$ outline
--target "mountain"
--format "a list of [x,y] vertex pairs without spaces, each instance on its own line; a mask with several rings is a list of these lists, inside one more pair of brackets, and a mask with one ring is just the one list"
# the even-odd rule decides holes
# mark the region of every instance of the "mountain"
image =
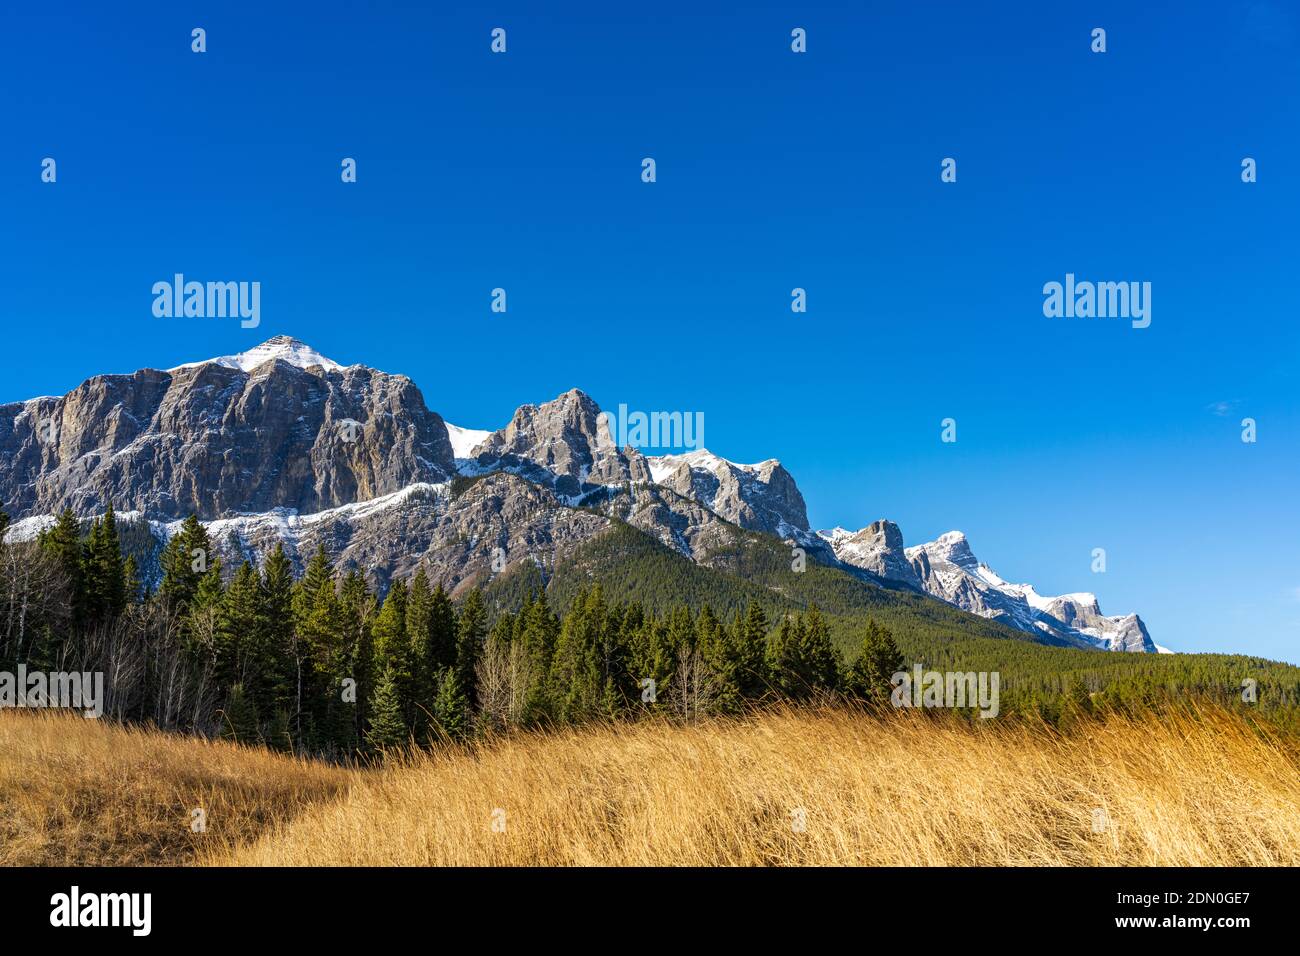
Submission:
[[1009,584],[975,556],[964,533],[951,531],[928,543],[904,549],[902,534],[893,522],[878,521],[855,533],[840,528],[821,533],[841,560],[887,579],[922,588],[925,592],[982,617],[995,620],[1025,632],[1046,634],[1076,646],[1125,651],[1156,652],[1162,650],[1152,640],[1138,615],[1103,616],[1094,594],[1081,592],[1055,597],[1040,596],[1030,584]]
[[890,521],[879,520],[856,532],[850,532],[840,528],[821,533],[839,559],[850,565],[866,570],[884,579],[897,581],[919,590],[924,590],[922,582],[904,552],[902,535],[897,525]]
[[[503,428],[482,431],[447,424],[407,377],[332,361],[299,340],[281,335],[245,352],[159,370],[93,377],[68,394],[0,406],[0,500],[15,519],[10,539],[33,538],[65,506],[86,519],[114,504],[146,578],[157,579],[160,549],[190,513],[204,520],[228,567],[260,556],[280,542],[298,567],[321,545],[339,566],[362,568],[380,588],[420,566],[454,592],[528,572],[549,582],[598,541],[625,528],[697,567],[728,575],[727,595],[737,596],[734,577],[784,600],[828,602],[850,609],[888,605],[948,625],[961,618],[936,617],[933,599],[1053,645],[1156,651],[1139,617],[1105,617],[1092,594],[1042,598],[1027,585],[1008,585],[975,559],[957,533],[908,549],[896,524],[881,520],[857,531],[811,532],[805,502],[792,475],[776,459],[740,465],[703,450],[655,456],[616,446],[597,402],[575,388],[546,403],[521,405]],[[621,573],[618,565],[587,568],[587,579]]]
[[414,483],[447,481],[456,472],[453,452],[442,417],[426,408],[421,392],[408,378],[358,366],[342,367],[321,357],[297,340],[279,336],[249,352],[165,370],[144,369],[131,374],[94,376],[65,396],[0,405],[0,499],[15,517],[53,513],[67,506],[83,516],[102,512],[110,500],[119,509],[141,512],[151,518],[182,518],[192,513],[206,520],[285,507],[306,514],[396,492]]
[[667,455],[649,458],[652,481],[699,501],[721,516],[745,528],[785,538],[806,536],[809,531],[805,502],[792,476],[776,459],[770,459],[755,465],[736,464],[702,449],[679,455]]

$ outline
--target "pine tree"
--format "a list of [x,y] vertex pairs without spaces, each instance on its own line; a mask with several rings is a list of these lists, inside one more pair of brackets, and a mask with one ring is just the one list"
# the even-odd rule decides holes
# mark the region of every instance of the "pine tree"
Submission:
[[397,750],[406,746],[410,738],[396,677],[390,667],[381,671],[369,704],[370,721],[365,738],[371,751],[377,752]]
[[[359,571],[354,569],[345,576],[340,591],[340,622],[343,645],[342,652],[346,662],[339,672],[340,684],[331,689],[345,707],[352,707],[352,746],[362,739],[363,732],[367,724],[369,700],[372,692],[372,676],[374,656],[371,623],[372,598],[364,578]],[[351,679],[352,703],[345,700],[345,690],[342,682]]]
[[577,722],[591,718],[599,712],[604,690],[599,651],[607,621],[606,610],[599,587],[590,591],[581,591],[562,621],[552,660],[550,676],[550,698],[555,707],[555,716],[562,721]]
[[216,651],[216,673],[220,686],[227,688],[237,686],[259,711],[271,711],[275,703],[265,685],[265,675],[259,672],[260,600],[258,577],[250,562],[246,561],[238,569],[217,605],[218,639]]
[[80,533],[80,523],[69,506],[60,514],[54,527],[42,533],[39,539],[41,546],[54,557],[67,584],[71,614],[71,625],[75,631],[82,631],[90,621],[90,610],[86,585],[85,563]]
[[[180,530],[169,541],[163,552],[161,560],[163,576],[159,591],[160,595],[178,609],[187,609],[197,594],[201,580],[214,569],[218,569],[217,583],[219,584],[219,564],[206,530],[195,516],[191,515],[184,521]],[[215,597],[210,587],[205,597],[210,606]]]
[[892,676],[903,670],[904,662],[890,631],[876,623],[875,618],[868,618],[859,655],[849,671],[847,681],[850,691],[861,699],[876,704],[883,705],[889,701],[892,688]]
[[413,706],[414,729],[418,738],[422,738],[428,730],[428,712],[438,691],[441,672],[447,665],[443,648],[439,646],[444,637],[434,619],[434,597],[429,588],[426,575],[421,567],[414,576],[407,591],[405,614],[405,624],[409,642],[411,674],[410,690]]
[[385,673],[392,684],[409,732],[414,722],[413,667],[409,641],[406,628],[407,587],[400,579],[391,584],[372,626],[374,641],[374,669],[380,673]]
[[144,597],[141,592],[142,587],[137,562],[134,556],[127,556],[123,564],[122,579],[122,587],[124,596],[129,604],[141,603]]
[[550,609],[544,591],[538,593],[536,599],[528,598],[515,621],[518,631],[516,639],[520,645],[524,673],[527,684],[521,695],[523,703],[520,709],[520,720],[526,724],[543,723],[553,715],[553,703],[549,689],[549,677],[560,630],[560,621]]
[[458,679],[472,709],[478,704],[476,672],[484,649],[487,627],[487,615],[481,591],[476,587],[467,596],[458,616],[455,652],[455,666]]
[[293,603],[293,578],[292,565],[280,544],[264,561],[259,583],[259,613],[263,640],[260,650],[259,667],[265,675],[265,687],[276,708],[288,712],[291,707],[296,707],[296,665],[293,654],[294,626]]
[[751,601],[743,618],[738,614],[733,632],[732,653],[734,664],[734,676],[742,697],[753,699],[761,697],[770,690],[770,682],[767,666],[767,634],[769,623],[766,615],[757,601]]
[[456,668],[448,667],[441,672],[438,681],[438,687],[432,708],[432,719],[434,727],[440,733],[453,740],[463,739],[466,735],[468,727],[468,702],[464,694]]
[[127,603],[124,570],[124,560],[113,508],[110,501],[103,519],[95,522],[89,541],[86,558],[87,584],[90,600],[97,617],[110,620],[121,614]]
[[841,685],[841,662],[831,638],[830,627],[814,602],[809,608],[804,619],[805,628],[802,654],[811,685],[815,690],[836,691]]

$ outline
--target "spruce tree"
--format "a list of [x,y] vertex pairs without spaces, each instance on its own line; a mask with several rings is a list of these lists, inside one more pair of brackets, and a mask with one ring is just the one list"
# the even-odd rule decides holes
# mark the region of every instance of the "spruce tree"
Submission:
[[544,591],[527,599],[516,620],[516,624],[527,686],[523,691],[519,718],[526,724],[543,723],[553,715],[553,706],[549,678],[553,658],[560,631],[560,621],[550,608]]
[[95,597],[95,601],[102,616],[109,619],[115,618],[122,613],[127,604],[127,597],[124,568],[125,564],[113,507],[110,501],[104,516],[97,524],[90,540],[88,574]]
[[[160,595],[178,609],[187,609],[197,594],[201,580],[215,568],[219,569],[219,563],[206,530],[195,515],[190,515],[183,523],[181,528],[169,541],[163,552],[161,560],[163,576],[159,591]],[[205,596],[210,605],[215,597],[210,587]]]
[[770,689],[770,681],[767,669],[767,633],[769,625],[766,615],[757,601],[751,601],[743,618],[738,613],[732,637],[734,666],[734,676],[743,697],[752,699],[762,697]]
[[740,708],[742,699],[739,682],[736,675],[736,664],[731,645],[731,637],[726,627],[706,604],[696,621],[696,644],[699,654],[698,662],[706,672],[697,677],[698,682],[710,690],[710,709],[723,713],[734,713]]
[[410,738],[396,677],[391,668],[385,668],[380,673],[369,703],[370,719],[365,738],[371,752],[377,752],[397,750],[406,746]]
[[294,751],[294,743],[290,717],[287,711],[283,709],[277,709],[267,729],[265,743],[269,748],[287,753]]
[[803,636],[803,625],[794,615],[786,613],[769,642],[767,652],[767,668],[774,688],[784,696],[796,699],[807,696],[810,690],[801,655]]
[[890,702],[893,675],[903,670],[904,662],[890,631],[878,624],[873,618],[868,618],[859,655],[849,670],[847,680],[850,691],[862,700],[881,705]]
[[259,579],[250,562],[246,560],[239,568],[217,603],[218,641],[216,649],[216,673],[220,686],[230,688],[239,685],[242,693],[262,712],[271,712],[275,704],[267,686],[266,675],[259,670],[260,604]]
[[832,641],[829,626],[815,603],[809,607],[804,619],[804,641],[802,654],[812,687],[817,690],[832,691],[839,689],[841,682],[841,663],[839,655]]
[[431,660],[435,662],[439,670],[457,665],[457,624],[455,608],[440,582],[431,597],[430,616],[430,647],[432,654]]
[[296,705],[296,664],[293,654],[294,627],[293,602],[293,578],[292,565],[281,545],[277,545],[264,562],[259,581],[259,613],[261,620],[262,641],[259,647],[259,667],[265,676],[265,686],[276,708],[287,712]]
[[435,731],[453,740],[459,740],[465,738],[468,728],[468,702],[464,694],[456,668],[448,667],[442,671],[437,682],[438,687],[432,707],[432,718]]
[[127,556],[123,564],[123,593],[129,605],[141,602],[144,597],[141,592],[142,586],[137,562],[134,556]]
[[374,668],[380,673],[385,673],[392,684],[408,728],[414,723],[414,697],[412,656],[406,626],[407,586],[399,579],[391,584],[372,626],[374,642]]
[[460,684],[472,709],[478,705],[477,686],[477,667],[483,653],[487,628],[487,614],[481,591],[475,587],[467,596],[458,616],[455,652],[455,667]]
[[[368,718],[369,699],[373,690],[372,677],[374,655],[371,622],[372,597],[362,573],[353,568],[345,577],[340,590],[340,622],[343,645],[342,653],[346,663],[340,668],[340,683],[331,689],[345,708],[352,708],[352,747],[361,740]],[[351,680],[352,701],[345,700],[344,679]]]
[[432,597],[425,573],[421,567],[413,577],[407,592],[405,623],[408,638],[411,667],[410,691],[414,705],[412,716],[417,738],[423,738],[428,727],[428,712],[438,691],[439,674],[445,665],[440,662],[434,644],[432,613]]
[[42,533],[38,540],[43,548],[54,557],[68,588],[71,624],[75,631],[82,631],[89,622],[90,610],[86,585],[85,563],[80,532],[80,523],[69,506],[61,512],[54,527]]
[[598,587],[591,592],[581,591],[562,620],[552,659],[550,675],[550,698],[555,708],[554,715],[561,720],[573,723],[592,717],[598,712],[604,689],[598,650],[606,622],[603,600]]

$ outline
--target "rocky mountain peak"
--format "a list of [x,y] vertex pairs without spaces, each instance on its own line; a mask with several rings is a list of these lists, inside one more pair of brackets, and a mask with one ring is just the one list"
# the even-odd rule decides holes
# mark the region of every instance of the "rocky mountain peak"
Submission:
[[682,454],[656,456],[648,459],[652,476],[657,483],[704,504],[720,516],[747,529],[761,531],[782,538],[807,536],[809,529],[805,502],[792,476],[775,458],[754,465],[739,464],[719,457],[703,448]]
[[577,494],[587,483],[613,483],[650,480],[644,457],[636,451],[615,448],[597,402],[575,387],[542,405],[520,405],[507,427],[492,433],[474,447],[478,469],[500,468],[513,471],[539,481],[560,480],[557,490],[570,495]]
[[933,542],[907,549],[907,557],[913,558],[916,552],[923,550],[931,563],[946,562],[971,573],[979,568],[980,563],[971,550],[967,537],[961,531],[953,530],[942,535]]
[[326,371],[340,371],[345,367],[327,358],[297,338],[280,334],[247,351],[186,364],[168,370],[173,372],[187,368],[210,365],[233,368],[248,372],[268,362],[279,360],[301,369],[319,367]]
[[917,589],[921,589],[921,581],[906,555],[901,531],[894,522],[882,518],[855,532],[840,528],[819,533],[831,546],[837,558],[847,564],[867,571],[879,577],[904,583]]
[[129,375],[97,375],[63,397],[0,406],[0,498],[15,517],[56,513],[67,506],[83,516],[101,513],[108,504],[164,520],[195,514],[204,520],[283,507],[310,513],[394,492],[412,483],[448,481],[456,467],[446,428],[409,379],[357,366],[343,368],[291,337],[277,337],[245,353],[181,365],[168,371],[145,369]]

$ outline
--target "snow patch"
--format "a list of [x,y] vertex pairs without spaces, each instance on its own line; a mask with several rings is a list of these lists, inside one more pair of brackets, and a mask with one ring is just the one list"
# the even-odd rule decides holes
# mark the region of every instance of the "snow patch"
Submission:
[[492,435],[493,431],[463,428],[444,421],[453,450],[454,458],[472,458],[472,449]]

